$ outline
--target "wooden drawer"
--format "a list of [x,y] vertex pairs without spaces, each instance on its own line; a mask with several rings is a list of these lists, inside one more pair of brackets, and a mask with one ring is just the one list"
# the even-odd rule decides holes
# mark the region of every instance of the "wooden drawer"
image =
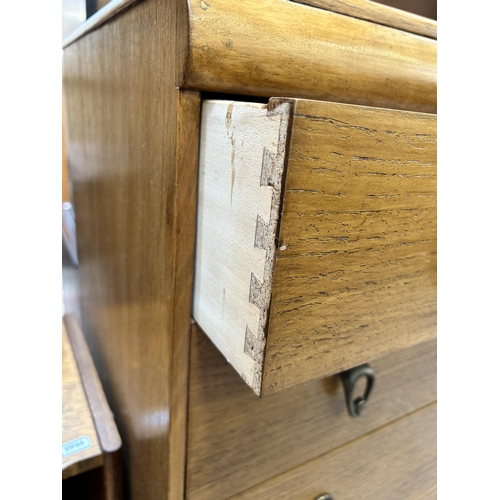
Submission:
[[419,500],[436,498],[436,405],[434,404],[419,411],[362,438],[349,445],[333,451],[232,498],[232,500],[253,500],[262,499],[285,500],[314,500],[323,493],[328,492],[336,500]]
[[[188,500],[221,500],[240,493],[354,440],[363,435],[430,404],[436,400],[436,341],[432,340],[386,356],[371,363],[377,376],[374,389],[364,412],[355,420],[347,414],[342,387],[337,376],[314,381],[267,398],[260,399],[245,384],[201,330],[196,325],[192,332],[188,428],[188,446],[186,494]],[[380,456],[385,455],[390,448],[381,447]],[[255,499],[275,497],[255,495]],[[401,453],[409,452],[402,447]]]
[[201,128],[196,257],[193,315],[199,324],[251,388],[261,397],[347,369],[436,336],[436,115],[306,100],[270,99],[269,105],[211,100],[203,102]]

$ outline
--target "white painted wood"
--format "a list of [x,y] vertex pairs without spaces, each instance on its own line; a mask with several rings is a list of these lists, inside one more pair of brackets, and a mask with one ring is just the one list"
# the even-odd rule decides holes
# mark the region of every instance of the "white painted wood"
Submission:
[[197,234],[193,313],[196,321],[256,394],[260,393],[267,313],[269,305],[275,250],[275,240],[281,195],[281,185],[288,128],[292,103],[273,99],[268,106],[254,103],[208,100],[202,104],[198,196]]

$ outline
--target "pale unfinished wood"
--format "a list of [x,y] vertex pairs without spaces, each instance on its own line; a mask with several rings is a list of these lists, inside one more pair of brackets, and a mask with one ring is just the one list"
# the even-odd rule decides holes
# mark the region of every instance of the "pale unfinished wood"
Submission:
[[436,39],[437,37],[437,22],[409,12],[407,12],[368,0],[293,0],[295,2],[351,16],[360,19],[366,20],[412,33]]
[[269,306],[277,229],[281,196],[281,188],[291,103],[275,100],[271,108],[265,105],[241,102],[208,100],[203,102],[201,120],[195,277],[194,287],[193,316],[242,377],[256,392],[260,391],[266,327]]
[[370,364],[377,374],[374,390],[362,415],[355,420],[347,414],[342,386],[337,376],[312,382],[263,399],[258,398],[239,376],[205,335],[195,326],[192,333],[187,480],[187,499],[192,500],[211,500],[215,498],[225,498],[243,491],[342,445],[362,435],[435,401],[436,397],[436,341],[432,340],[374,361]]
[[188,356],[196,207],[197,150],[199,113],[197,92],[186,98],[174,87],[178,33],[185,33],[185,2],[148,1],[138,3],[68,46],[64,52],[64,87],[67,107],[68,157],[73,184],[80,264],[79,285],[82,327],[123,440],[126,489],[130,499],[184,499],[184,460],[178,458],[185,443],[186,366],[182,366]]
[[196,89],[249,95],[299,97],[429,112],[436,112],[436,41],[392,28],[340,14],[284,0],[263,0],[248,2],[236,2],[225,0],[189,2],[189,37],[186,48],[182,53],[185,58],[177,82],[179,86]]
[[[259,206],[256,196],[266,196],[260,180],[267,176],[268,152],[260,137],[267,132],[261,123],[251,121],[254,111],[266,116],[264,106],[211,100],[202,119],[196,274],[194,293],[194,317],[252,389],[263,396],[335,373],[436,336],[436,119],[433,115],[314,101],[293,100],[296,106],[291,118],[291,138],[273,136],[269,140],[286,146],[286,180],[283,190],[283,206],[278,239],[274,226],[262,230],[269,217],[263,210],[270,205]],[[231,131],[225,120],[235,108],[249,116],[233,121]],[[269,106],[273,108],[282,101],[271,99]],[[266,301],[255,300],[256,289]],[[264,246],[260,241],[264,235],[268,242]]]
[[62,327],[62,445],[86,436],[90,440],[91,446],[75,453],[62,457],[62,478],[65,479],[97,467],[102,466],[103,462],[102,452],[97,435],[92,416],[83,387],[64,323]]
[[426,492],[416,498],[415,500],[436,500],[437,498],[437,485],[430,489]]
[[436,336],[437,233],[436,208],[436,116],[432,115],[311,101],[297,100],[287,167],[287,174],[270,312],[262,389],[264,395],[353,367],[391,352]]
[[121,460],[120,451],[122,444],[112,413],[110,409],[89,350],[75,315],[71,314],[66,314],[63,319],[76,362],[93,420],[103,457],[103,487],[104,495],[107,500],[118,500],[122,498],[122,487]]
[[231,500],[253,500],[257,499],[294,500],[314,499],[320,494],[328,492],[337,500],[390,500],[415,499],[435,485],[437,480],[436,473],[436,404],[431,405],[420,410],[334,451],[320,457],[232,498]]

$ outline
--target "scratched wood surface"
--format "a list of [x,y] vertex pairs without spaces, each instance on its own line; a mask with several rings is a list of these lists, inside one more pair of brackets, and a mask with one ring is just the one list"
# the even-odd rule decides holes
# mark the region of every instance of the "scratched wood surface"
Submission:
[[390,352],[419,343],[436,336],[436,116],[432,115],[311,101],[297,100],[289,153],[281,223],[275,268],[261,394],[266,395],[361,364]]
[[225,0],[189,2],[189,39],[184,54],[185,60],[179,69],[178,86],[220,92],[265,96],[299,97],[429,112],[436,112],[436,41],[431,39],[344,15],[284,0],[263,0],[248,2],[236,2]]
[[62,327],[62,445],[86,436],[90,441],[90,447],[62,457],[62,478],[65,479],[79,474],[91,469],[102,466],[103,462],[102,453],[90,409],[80,377],[64,323]]
[[199,328],[195,324],[192,334],[187,475],[187,499],[192,500],[210,500],[234,495],[313,459],[436,400],[436,341],[432,340],[374,361],[370,364],[376,372],[376,384],[364,413],[356,420],[347,414],[342,386],[337,376],[315,381],[263,399],[257,397]]
[[282,180],[291,103],[276,100],[273,109],[264,104],[228,101],[206,100],[203,104],[201,121],[195,277],[194,285],[193,316],[241,376],[258,394],[261,386],[262,367],[275,252],[275,244],[282,190]]
[[300,500],[313,499],[323,493],[329,492],[335,500],[416,500],[427,494],[437,483],[436,464],[436,404],[424,408],[336,450],[335,450],[230,499],[233,500],[249,500],[262,499],[285,500]]
[[362,19],[416,34],[436,39],[437,37],[437,22],[433,20],[414,14],[397,9],[369,0],[293,0],[293,1],[314,7],[320,8],[347,15],[355,18]]
[[[64,86],[67,109],[68,160],[73,181],[76,223],[78,229],[79,285],[82,327],[124,444],[125,496],[132,499],[184,499],[184,463],[182,455],[185,444],[186,365],[191,319],[191,288],[194,257],[199,97],[195,92],[188,97],[175,88],[176,46],[177,35],[184,30],[184,3],[152,0],[138,3],[67,46],[64,52]],[[115,1],[101,10],[118,7]]]

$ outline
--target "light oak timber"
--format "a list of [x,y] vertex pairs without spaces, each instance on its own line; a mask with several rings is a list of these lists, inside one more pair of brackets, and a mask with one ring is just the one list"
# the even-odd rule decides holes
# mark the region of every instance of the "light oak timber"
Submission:
[[314,499],[320,494],[328,492],[337,500],[354,500],[358,499],[383,500],[417,499],[436,484],[436,405],[433,404],[359,439],[249,490],[243,494],[234,496],[230,500],[253,500],[257,499],[296,500]]
[[122,496],[122,469],[120,451],[122,444],[113,416],[108,404],[89,350],[75,315],[71,314],[66,314],[63,319],[76,362],[93,420],[103,457],[103,487],[105,500],[120,500]]
[[410,346],[436,336],[437,237],[436,204],[436,115],[425,114],[298,100],[296,104],[288,161],[279,239],[276,257],[261,394],[266,395],[361,364],[395,350]]
[[[67,103],[69,168],[75,180],[75,207],[79,236],[83,328],[124,441],[129,497],[133,499],[184,498],[184,462],[182,458],[186,409],[186,388],[188,351],[190,288],[193,263],[197,153],[198,94],[174,90],[192,70],[204,73],[215,61],[198,57],[201,67],[188,65],[196,45],[190,46],[192,12],[204,19],[202,4],[189,7],[186,1],[147,0],[140,2],[117,0],[107,5],[66,42],[64,71]],[[272,39],[269,54],[275,61],[254,59],[238,41],[235,48],[244,54],[234,65],[235,74],[215,90],[246,94],[269,96],[267,83],[259,87],[253,71],[278,69],[270,78],[279,89],[274,95],[307,95],[373,104],[435,110],[435,45],[420,37],[396,38],[363,59],[360,53],[372,44],[373,32],[366,22],[350,32],[362,38],[362,45],[348,45],[344,61],[330,55],[335,46],[312,38],[300,38],[297,56],[308,64],[312,54],[319,54],[316,63],[319,69],[312,80],[294,63],[297,46],[290,40]],[[410,70],[406,79],[399,70],[397,54],[393,65],[384,56],[391,53],[391,43],[399,44],[410,68],[420,66],[420,77]],[[245,4],[243,15],[267,16],[267,12],[286,14],[281,0],[275,3],[277,10],[267,9],[267,2],[259,3],[257,13]],[[336,68],[350,58],[356,63],[354,72],[345,71],[345,85]],[[400,77],[400,91],[391,90],[395,100],[386,91],[382,71],[389,71],[389,88]],[[210,44],[221,25],[214,16],[205,31]],[[240,38],[248,47],[266,35],[256,30]],[[320,32],[326,33],[333,12],[323,12]],[[200,90],[214,90],[213,79],[204,79]],[[231,17],[232,4],[215,2]],[[337,56],[343,55],[344,46],[338,44]],[[317,9],[294,5],[310,12]],[[267,18],[261,28],[271,26]],[[335,29],[346,29],[345,22]],[[237,25],[246,30],[243,20]],[[358,85],[352,78],[366,82]]]
[[66,456],[62,456],[62,480],[98,467],[102,466],[103,462],[102,452],[97,435],[92,416],[80,377],[64,323],[62,327],[62,445],[86,436],[90,441],[91,446]]
[[[177,0],[170,2],[171,8],[179,12],[176,39],[177,86],[188,89],[269,97],[276,96],[308,98],[428,112],[436,112],[436,92],[437,84],[435,40],[371,22],[285,0],[262,0],[250,2],[235,2],[220,0],[189,2]],[[65,47],[122,14],[134,3],[129,0],[113,0],[93,16],[64,42]],[[406,20],[409,14],[402,13],[401,18]],[[390,9],[379,5],[375,10]]]
[[433,20],[414,14],[397,9],[368,0],[293,0],[295,2],[351,16],[355,18],[362,19],[416,34],[436,39],[437,37],[437,22]]
[[[433,115],[314,101],[270,99],[269,110],[283,109],[283,127],[264,127],[269,121],[265,105],[207,100],[201,128],[196,267],[193,314],[196,321],[255,392],[262,397],[314,379],[337,373],[385,354],[430,339],[436,335],[436,119]],[[275,218],[284,168],[286,173],[279,226]],[[252,121],[253,114],[260,112],[263,122]],[[269,182],[273,174],[278,182]],[[231,120],[237,110],[238,120]]]
[[[199,94],[175,90],[175,71],[177,55],[177,37],[186,34],[184,2],[142,1],[68,45],[64,51],[64,86],[67,109],[68,162],[73,181],[76,224],[78,229],[79,285],[82,326],[105,392],[123,440],[126,495],[132,499],[160,499],[179,500],[184,498],[184,463],[183,459],[187,367],[182,365],[188,357],[196,208],[195,202],[198,152]],[[113,1],[96,14],[117,6]]]
[[436,112],[436,41],[431,39],[344,15],[284,0],[262,0],[250,2],[234,2],[226,0],[189,2],[189,37],[186,50],[181,51],[186,60],[179,68],[178,86],[192,89],[263,96],[299,97],[429,112]]
[[[353,419],[347,413],[342,386],[338,377],[331,377],[309,383],[263,399],[258,398],[226,361],[217,349],[196,325],[192,333],[187,478],[187,500],[211,500],[215,498],[227,498],[296,467],[403,416],[435,401],[437,396],[436,385],[436,341],[432,340],[370,362],[376,373],[375,386],[365,409],[359,418]],[[361,382],[356,389],[362,391],[364,386]]]

